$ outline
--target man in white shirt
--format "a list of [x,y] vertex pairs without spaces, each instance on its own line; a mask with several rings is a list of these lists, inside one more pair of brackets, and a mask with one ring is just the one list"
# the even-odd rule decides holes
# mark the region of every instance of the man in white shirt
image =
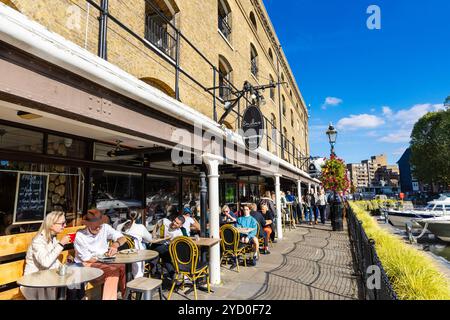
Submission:
[[[180,215],[172,221],[166,218],[160,220],[157,224],[153,231],[153,239],[157,239],[168,238],[167,240],[157,243],[151,245],[150,249],[158,252],[159,256],[162,260],[171,278],[174,274],[174,268],[171,262],[171,257],[169,251],[170,240],[183,235],[182,227],[185,222],[184,216]],[[152,260],[151,263],[154,267],[157,264],[158,258]]]
[[187,236],[190,236],[192,231],[196,233],[200,232],[200,225],[198,221],[194,218],[192,216],[192,211],[189,207],[185,207],[183,211],[183,216],[185,219],[185,223],[184,221],[183,227],[186,231]]
[[[74,243],[75,255],[75,262],[80,263],[87,267],[92,267],[101,269],[104,273],[103,278],[105,282],[103,290],[103,300],[117,300],[117,293],[118,287],[121,291],[123,297],[125,292],[125,265],[121,264],[106,264],[98,261],[98,257],[105,256],[114,256],[117,252],[118,248],[126,242],[126,238],[119,232],[115,230],[109,225],[103,222],[105,217],[99,210],[89,210],[85,216],[83,222],[87,228],[77,232]],[[109,240],[115,241],[109,247]]]

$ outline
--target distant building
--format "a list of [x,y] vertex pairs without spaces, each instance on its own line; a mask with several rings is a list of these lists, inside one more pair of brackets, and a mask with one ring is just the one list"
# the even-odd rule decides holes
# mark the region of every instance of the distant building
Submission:
[[413,177],[412,173],[410,161],[411,155],[411,148],[407,148],[401,157],[397,162],[399,168],[400,174],[400,187],[402,192],[407,193],[414,193],[420,191],[419,182]]
[[373,156],[369,159],[361,161],[361,163],[352,163],[347,165],[347,167],[352,185],[359,191],[363,192],[386,193],[394,193],[397,191],[399,184],[399,170],[397,165],[388,165],[386,154]]

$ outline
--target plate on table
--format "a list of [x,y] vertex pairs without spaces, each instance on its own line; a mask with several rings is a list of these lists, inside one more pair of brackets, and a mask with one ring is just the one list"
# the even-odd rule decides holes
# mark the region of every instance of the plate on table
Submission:
[[119,250],[119,254],[124,254],[128,255],[129,254],[133,254],[138,253],[138,249],[125,249],[120,251]]
[[97,257],[98,261],[103,262],[111,262],[115,260],[117,258],[114,256],[111,257],[111,256],[102,255]]

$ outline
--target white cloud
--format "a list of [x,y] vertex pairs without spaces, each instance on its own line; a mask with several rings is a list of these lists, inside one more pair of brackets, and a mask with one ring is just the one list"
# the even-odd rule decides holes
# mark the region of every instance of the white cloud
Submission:
[[407,143],[410,141],[410,137],[411,131],[409,130],[402,130],[404,129],[393,132],[377,140],[381,142],[392,143]]
[[327,97],[325,100],[324,104],[322,105],[322,109],[325,110],[329,106],[337,106],[343,103],[343,100],[339,98],[335,97]]
[[383,115],[387,117],[391,117],[393,113],[392,109],[391,108],[387,106],[383,106],[382,109]]
[[389,121],[389,133],[379,139],[377,141],[388,143],[410,143],[410,137],[414,124],[422,117],[429,112],[444,110],[444,104],[435,104],[427,103],[425,104],[417,104],[407,109],[402,109],[395,112],[389,107],[386,106],[382,107],[383,116]]
[[353,129],[372,128],[376,128],[380,126],[386,122],[382,119],[374,115],[364,114],[358,115],[350,115],[350,117],[343,118],[338,121],[337,126],[340,129],[347,129],[351,130]]
[[437,111],[445,109],[443,104],[432,104],[428,103],[426,104],[419,104],[415,105],[409,109],[400,110],[394,114],[393,113],[393,118],[399,125],[411,127],[423,116],[429,112]]
[[367,134],[368,137],[377,137],[380,135],[375,131],[369,131]]

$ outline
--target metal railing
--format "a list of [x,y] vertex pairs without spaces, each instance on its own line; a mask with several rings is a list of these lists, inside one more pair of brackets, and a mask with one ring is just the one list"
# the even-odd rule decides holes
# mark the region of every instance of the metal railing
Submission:
[[228,40],[230,40],[230,38],[232,30],[230,24],[229,26],[227,15],[226,17],[222,16],[219,15],[218,20],[218,27],[221,32],[225,37]]
[[[396,294],[393,288],[378,256],[375,247],[375,241],[367,236],[361,222],[357,218],[349,206],[346,211],[348,227],[352,248],[356,262],[357,272],[361,278],[361,282],[362,294],[365,300],[397,300]],[[377,276],[381,277],[380,279],[376,279]]]

